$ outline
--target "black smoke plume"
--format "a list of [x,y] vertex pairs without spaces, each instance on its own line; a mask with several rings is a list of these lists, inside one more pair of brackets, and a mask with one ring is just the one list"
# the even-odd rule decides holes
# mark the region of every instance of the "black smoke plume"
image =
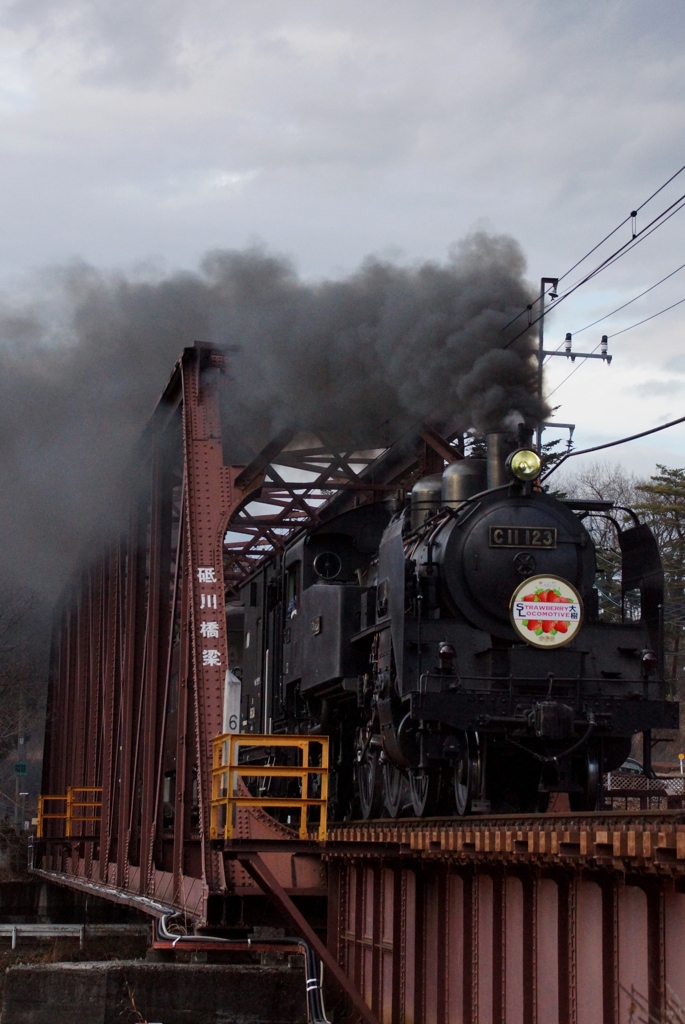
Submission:
[[533,422],[543,410],[534,395],[533,339],[529,331],[504,348],[525,326],[525,317],[505,327],[530,301],[522,253],[513,239],[475,234],[456,247],[446,264],[425,263],[407,268],[371,258],[346,279],[311,284],[301,280],[288,260],[257,250],[209,253],[198,272],[146,277],[97,270],[85,264],[43,273],[31,299],[3,300],[0,321],[0,573],[53,595],[77,560],[85,540],[110,527],[114,510],[122,503],[122,479],[130,449],[150,413],[182,348],[198,340],[234,347],[226,409],[231,433],[253,446],[289,425],[360,439],[398,430],[430,413],[450,412],[464,429],[496,427],[513,417]]

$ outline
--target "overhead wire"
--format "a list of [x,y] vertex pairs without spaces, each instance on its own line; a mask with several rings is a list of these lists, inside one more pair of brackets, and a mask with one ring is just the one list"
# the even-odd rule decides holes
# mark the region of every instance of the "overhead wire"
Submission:
[[669,184],[685,170],[685,164],[678,170],[649,197],[641,205],[637,207],[636,212],[638,212],[646,205]]
[[[563,280],[595,252],[653,199],[685,170],[685,164],[672,175],[658,188],[599,242],[565,272],[557,281]],[[502,327],[501,331],[505,330],[527,312],[529,313],[547,292],[538,296],[525,308],[520,311],[515,317]],[[637,237],[634,233],[631,241]],[[671,208],[667,206],[666,213]],[[533,323],[529,323],[529,328]]]
[[605,320],[626,308],[633,303],[685,268],[685,262],[683,264],[640,293],[636,296],[615,309],[582,328],[573,332],[573,338],[579,334]]
[[573,285],[557,300],[556,305],[601,272],[606,269],[633,249],[669,220],[685,206],[685,193],[654,218],[640,231],[636,233],[623,245],[599,264],[591,271]]
[[541,479],[541,483],[545,480],[563,464],[569,458],[596,452],[638,439],[680,424],[685,422],[685,416],[683,416],[659,426],[648,429],[639,433],[588,448],[567,452]]
[[558,308],[561,303],[582,286],[606,269],[624,255],[631,251],[678,212],[685,207],[685,193],[678,200],[655,218],[631,239],[581,279],[573,285],[555,301],[554,306],[544,310],[534,319],[530,321],[526,328],[511,339],[501,348],[505,350],[526,333],[531,327],[538,323],[554,309]]
[[[561,276],[558,280],[562,281],[575,269],[579,266],[591,255],[598,249],[622,227],[647,205],[653,199],[685,170],[685,164],[677,171],[645,200],[639,205],[599,242]],[[633,239],[638,236],[634,234]]]
[[[685,267],[685,262],[678,267],[659,281],[647,288],[633,299],[632,299],[603,316],[601,316],[590,324],[578,331],[573,332],[574,339],[578,335],[599,324],[610,316],[631,305],[643,296],[652,291],[664,282],[669,280],[676,273]],[[668,313],[670,309],[674,309],[678,306],[682,305],[685,299],[679,299],[678,302],[674,302],[670,305],[649,316],[646,316],[635,324],[631,324],[631,327],[626,327],[619,331],[614,331],[614,333],[607,335],[607,338],[617,338],[619,334],[626,334],[627,331],[631,331],[635,328],[647,323],[662,313]],[[547,398],[551,398],[554,393],[571,377],[588,361],[587,358],[582,358],[578,365],[572,369],[570,373],[566,375],[549,394]],[[598,342],[590,353],[594,355],[602,342]],[[556,352],[560,352],[563,341],[555,349]],[[545,361],[545,366],[551,357],[550,355]]]
[[[548,400],[550,398],[576,373],[587,360],[587,357],[581,359],[577,366],[574,367],[567,375],[547,396]],[[600,346],[601,342],[596,345],[591,354],[594,354]]]
[[[558,283],[566,277],[607,241],[631,219],[631,214],[623,220],[599,242],[561,276],[557,279]],[[521,311],[511,320],[501,328],[501,332],[505,330],[514,323],[527,312],[531,311],[535,305],[540,302],[543,296],[551,294],[552,290],[551,288],[547,291],[542,293],[534,298],[531,304]]]
[[564,274],[559,277],[559,281],[563,280],[579,266],[591,255],[596,251],[630,220],[632,219],[632,214],[626,217],[621,222],[587,253],[567,270]]
[[[632,250],[685,207],[685,192],[663,210],[638,232],[634,230],[631,238],[571,286],[555,301],[554,305],[542,310],[538,316],[531,320],[530,314],[535,305],[547,294],[551,294],[551,288],[547,291],[543,290],[537,298],[503,327],[502,331],[513,324],[528,311],[529,319],[527,326],[504,345],[502,349],[507,349],[533,326],[539,322],[578,289]],[[587,253],[556,280],[561,281],[598,249],[652,200],[685,170],[685,164],[680,168]],[[578,334],[629,305],[685,267],[684,263],[683,265],[621,307],[574,333]],[[588,360],[582,359],[578,364],[554,389],[547,397],[551,397]],[[679,302],[609,337],[614,337],[643,323],[680,304]],[[593,355],[600,346],[601,342],[592,351]],[[560,351],[561,343],[556,350]]]
[[610,335],[608,337],[612,338],[631,330],[647,322],[680,305],[685,302],[685,298],[683,298],[665,308],[650,316],[645,318],[642,320]]
[[[685,302],[685,297],[659,311],[627,327],[608,335],[607,338],[614,338],[633,329],[658,317]],[[576,373],[587,360],[587,357],[583,358],[579,357],[580,360],[577,366],[565,377],[562,380],[546,397],[550,398]],[[598,350],[601,344],[601,340],[592,351],[592,355]],[[648,289],[644,292],[640,294],[644,295],[652,289]],[[561,348],[560,344],[556,350],[558,352]],[[575,332],[576,335],[581,332]],[[631,303],[627,303],[624,305],[628,305]],[[657,286],[655,284],[652,288]],[[635,298],[641,297],[640,295]],[[612,315],[611,313],[606,316]],[[632,302],[636,300],[631,300]]]

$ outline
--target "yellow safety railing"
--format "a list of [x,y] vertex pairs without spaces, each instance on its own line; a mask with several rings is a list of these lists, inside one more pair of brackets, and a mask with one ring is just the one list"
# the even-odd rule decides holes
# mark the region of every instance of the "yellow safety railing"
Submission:
[[56,813],[47,813],[45,808],[48,803],[61,801],[66,804],[67,796],[62,796],[46,795],[40,794],[38,797],[38,819],[36,836],[39,838],[44,836],[44,823],[48,820],[66,820],[66,811]]
[[[74,823],[80,823],[100,824],[101,814],[91,813],[102,808],[102,800],[91,799],[93,795],[102,796],[102,787],[73,786],[67,788],[67,795],[38,795],[38,813],[37,838],[44,837],[44,822],[48,820],[65,820],[65,837],[75,837]],[[61,802],[65,804],[65,810],[61,812],[45,812],[46,805],[51,802]],[[88,794],[87,799],[77,799],[77,795]]]
[[[311,807],[319,808],[318,839],[326,840],[329,756],[328,737],[322,736],[268,734],[223,734],[213,740],[211,823],[211,839],[232,838],[234,829],[234,809],[241,807],[268,808],[280,807],[300,810],[299,837],[305,839],[308,835],[307,811]],[[300,797],[238,795],[238,778],[285,778],[300,779]],[[270,758],[277,749],[298,749],[301,754],[301,765],[239,763],[240,750],[246,747],[257,747],[268,749]],[[312,776],[320,776],[320,796],[310,797],[309,783]],[[320,765],[310,766],[310,748],[313,745],[320,749]]]

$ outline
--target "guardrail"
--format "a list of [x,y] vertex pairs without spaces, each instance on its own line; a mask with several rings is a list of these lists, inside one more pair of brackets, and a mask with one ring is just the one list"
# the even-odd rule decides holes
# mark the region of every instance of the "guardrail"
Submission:
[[[65,836],[69,838],[76,836],[75,823],[99,824],[101,820],[101,815],[87,812],[100,810],[103,802],[89,797],[102,795],[102,787],[86,786],[69,786],[65,795],[55,795],[41,794],[38,798],[38,809],[37,838],[45,837],[44,822],[51,820],[65,820]],[[65,806],[64,812],[46,812],[46,805],[56,802],[62,802]],[[89,794],[87,799],[78,799],[76,795]],[[85,809],[86,814],[78,814],[77,811]]]
[[0,938],[11,938],[11,949],[15,949],[19,938],[43,939],[64,938],[78,938],[80,948],[83,948],[86,939],[99,938],[149,936],[150,928],[148,924],[41,924],[30,923],[26,924],[0,924]]
[[[299,811],[299,835],[303,840],[308,837],[308,809],[317,808],[319,812],[317,828],[319,840],[325,841],[327,826],[328,771],[329,758],[328,738],[323,736],[267,734],[223,734],[213,740],[211,821],[210,838],[215,839],[232,839],[234,831],[234,813],[236,808],[286,808]],[[260,780],[283,779],[299,780],[299,795],[251,795],[244,782],[248,777]],[[240,752],[246,748],[263,748],[269,763],[276,757],[276,750],[300,750],[300,765],[270,763],[262,764],[240,762]],[[319,777],[318,795],[311,796],[310,782]],[[311,764],[313,746],[319,748],[319,764]],[[243,783],[242,792],[238,792],[240,779]]]
[[[617,771],[605,775],[603,780],[604,802],[605,809],[612,808],[629,810],[638,808],[630,805],[639,803],[639,809],[654,809],[655,801],[658,809],[664,809],[681,807],[685,798],[685,776],[671,776],[650,778],[642,774]],[[619,801],[623,805],[619,808],[617,804]]]

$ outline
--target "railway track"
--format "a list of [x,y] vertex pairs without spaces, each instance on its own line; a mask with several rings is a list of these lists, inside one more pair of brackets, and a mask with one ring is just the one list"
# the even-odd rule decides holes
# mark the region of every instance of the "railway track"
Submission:
[[346,830],[399,828],[404,829],[424,829],[429,828],[469,830],[480,828],[545,828],[551,829],[572,828],[597,828],[602,826],[617,828],[623,824],[633,827],[640,822],[653,829],[663,826],[685,825],[685,809],[651,810],[631,811],[621,810],[585,812],[560,812],[493,814],[459,817],[441,816],[391,819],[383,818],[334,823],[329,826],[329,834]]
[[562,867],[570,871],[599,870],[622,874],[655,874],[685,876],[685,813],[681,811],[646,811],[635,813],[598,811],[594,812],[522,815],[517,814],[458,819],[436,818],[367,821],[333,825],[328,831],[327,842],[320,852],[325,860],[351,861],[361,858],[438,860],[460,866],[526,866],[542,868]]

